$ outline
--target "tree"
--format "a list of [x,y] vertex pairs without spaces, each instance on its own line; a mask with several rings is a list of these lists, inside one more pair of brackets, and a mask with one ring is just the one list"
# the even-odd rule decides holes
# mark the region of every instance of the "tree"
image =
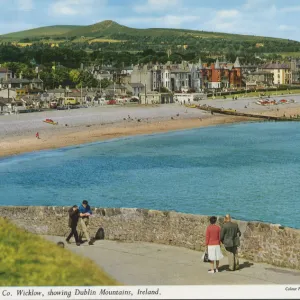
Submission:
[[45,70],[40,73],[40,77],[43,81],[44,87],[45,89],[49,89],[54,88],[54,82],[53,75],[50,71],[46,70]]
[[98,87],[98,82],[91,73],[90,73],[86,71],[81,71],[78,80],[79,80],[77,86],[80,87],[80,86],[87,87]]
[[169,93],[170,92],[169,89],[168,89],[165,87],[160,87],[159,92],[162,93]]
[[78,84],[79,83],[80,71],[77,70],[77,69],[73,69],[69,72],[69,76],[73,83],[74,82],[76,84]]
[[101,80],[101,88],[103,89],[107,88],[111,83],[112,85],[112,81],[108,80],[110,79],[105,78]]

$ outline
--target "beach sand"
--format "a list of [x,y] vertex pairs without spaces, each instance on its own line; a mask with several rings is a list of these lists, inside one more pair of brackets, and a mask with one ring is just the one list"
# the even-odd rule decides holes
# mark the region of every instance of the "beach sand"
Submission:
[[[156,106],[104,106],[62,111],[52,111],[14,115],[0,116],[0,156],[8,156],[23,153],[47,149],[51,149],[93,142],[126,136],[142,134],[149,134],[179,130],[197,128],[222,124],[251,121],[259,121],[248,118],[223,115],[212,115],[208,112],[193,108],[189,108],[176,104],[167,104]],[[276,99],[294,99],[296,103],[279,105],[271,107],[261,106],[256,104],[257,99],[251,98],[247,99],[243,98],[236,100],[229,99],[201,101],[201,104],[205,104],[217,107],[236,109],[237,111],[246,112],[276,116],[300,114],[300,96],[293,96],[285,97],[281,96]],[[47,118],[53,119],[59,125],[52,125],[42,122]],[[40,140],[35,137],[36,131],[40,133]]]

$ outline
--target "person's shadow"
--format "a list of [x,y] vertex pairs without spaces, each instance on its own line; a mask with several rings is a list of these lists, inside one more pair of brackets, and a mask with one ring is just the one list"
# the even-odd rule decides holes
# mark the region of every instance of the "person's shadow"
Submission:
[[[241,270],[245,268],[249,268],[254,265],[254,264],[247,261],[243,262],[243,263],[239,265],[239,269],[237,270]],[[225,271],[228,270],[229,266],[228,264],[226,265],[224,265],[220,266],[218,270],[219,270],[219,272]]]

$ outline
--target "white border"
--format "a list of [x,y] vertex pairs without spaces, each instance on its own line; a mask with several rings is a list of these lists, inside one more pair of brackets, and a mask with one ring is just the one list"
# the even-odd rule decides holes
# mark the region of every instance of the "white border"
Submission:
[[192,286],[115,286],[79,287],[0,287],[0,299],[7,299],[11,300],[18,299],[25,299],[29,300],[38,299],[57,299],[61,300],[66,299],[300,299],[300,282],[299,285],[222,285],[200,286],[190,285]]

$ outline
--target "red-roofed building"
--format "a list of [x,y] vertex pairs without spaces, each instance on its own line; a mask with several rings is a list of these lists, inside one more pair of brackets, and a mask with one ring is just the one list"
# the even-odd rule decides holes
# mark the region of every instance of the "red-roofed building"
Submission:
[[224,63],[220,63],[218,59],[216,60],[215,64],[213,64],[209,67],[204,67],[202,70],[203,81],[206,88],[212,89],[227,88],[240,88],[242,85],[242,76],[241,67],[238,57],[234,64]]

